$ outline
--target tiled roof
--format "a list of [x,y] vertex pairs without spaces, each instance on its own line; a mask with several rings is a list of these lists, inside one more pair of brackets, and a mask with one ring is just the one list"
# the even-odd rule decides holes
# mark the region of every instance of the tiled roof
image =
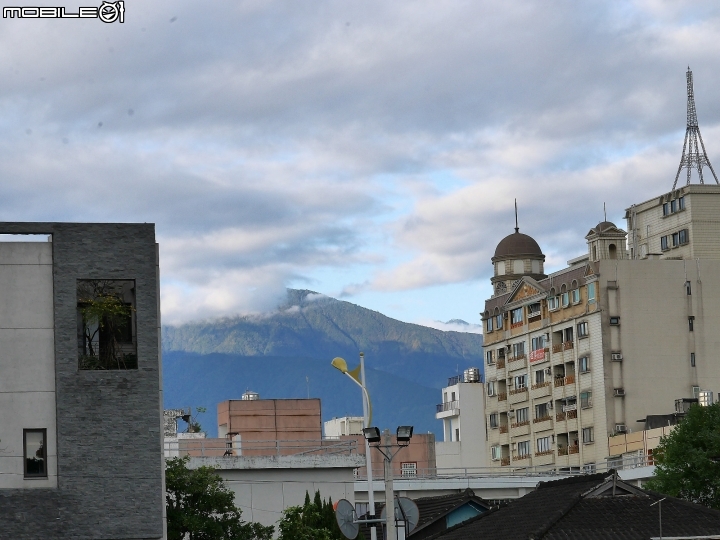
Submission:
[[[487,512],[432,537],[433,540],[471,540],[482,539],[505,540],[569,540],[573,539],[602,540],[648,539],[659,536],[658,517],[658,507],[650,505],[665,496],[635,488],[634,494],[587,496],[593,489],[603,484],[608,484],[608,474],[594,474],[538,484],[538,489],[496,510]],[[662,502],[663,536],[702,535],[720,534],[720,512],[674,498],[668,497]]]

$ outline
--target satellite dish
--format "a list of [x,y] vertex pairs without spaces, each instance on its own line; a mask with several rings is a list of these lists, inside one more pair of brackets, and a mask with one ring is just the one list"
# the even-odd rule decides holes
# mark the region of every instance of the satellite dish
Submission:
[[338,525],[343,535],[347,538],[351,540],[356,538],[359,532],[359,524],[354,522],[355,508],[347,499],[340,499],[335,505],[335,514]]
[[[406,534],[410,534],[414,530],[418,523],[419,519],[419,510],[415,502],[406,497],[399,497],[395,499],[395,519],[399,521],[405,521],[407,518],[407,527]],[[385,508],[384,506],[380,518],[384,520],[386,515]]]

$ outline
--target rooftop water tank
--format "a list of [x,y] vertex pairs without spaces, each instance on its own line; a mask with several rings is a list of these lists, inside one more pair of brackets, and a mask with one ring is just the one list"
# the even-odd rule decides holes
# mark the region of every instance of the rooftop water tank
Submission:
[[260,398],[259,394],[256,392],[250,391],[246,391],[242,396],[241,400],[259,400]]
[[480,382],[480,369],[473,367],[464,370],[463,379],[465,383],[475,383]]

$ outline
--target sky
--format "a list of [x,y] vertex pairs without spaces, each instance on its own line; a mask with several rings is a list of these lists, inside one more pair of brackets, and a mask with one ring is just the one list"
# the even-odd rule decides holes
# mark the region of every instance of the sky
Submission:
[[[693,69],[698,118],[710,161],[720,167],[720,4],[716,0],[548,1],[408,0],[219,1],[157,0],[125,3],[124,22],[104,23],[97,19],[0,19],[0,221],[154,222],[160,248],[163,321],[168,324],[273,310],[288,287],[309,289],[364,306],[400,320],[452,329],[437,322],[458,318],[477,325],[484,300],[490,296],[491,257],[498,242],[514,229],[514,198],[518,202],[520,231],[536,238],[546,256],[546,270],[555,271],[586,250],[584,235],[604,217],[625,228],[624,209],[671,190],[680,158],[686,120],[686,68]],[[31,5],[75,7],[101,3],[36,2]]]

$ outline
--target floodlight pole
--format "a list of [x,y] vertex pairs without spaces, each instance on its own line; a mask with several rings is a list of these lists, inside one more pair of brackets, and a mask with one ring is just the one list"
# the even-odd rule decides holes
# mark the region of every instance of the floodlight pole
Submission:
[[[374,519],[375,513],[373,477],[371,452],[369,442],[365,439],[366,460],[369,515],[370,519]],[[369,408],[369,401],[367,395],[364,362],[364,353],[360,351],[361,382],[361,386],[363,390],[363,419],[364,428],[370,427],[368,410]],[[376,526],[372,525],[370,530],[371,540],[377,540]]]
[[395,508],[393,479],[392,462],[393,455],[391,452],[391,436],[388,430],[383,434],[385,439],[384,463],[385,497],[386,527],[386,540],[397,540],[397,533],[395,519]]

